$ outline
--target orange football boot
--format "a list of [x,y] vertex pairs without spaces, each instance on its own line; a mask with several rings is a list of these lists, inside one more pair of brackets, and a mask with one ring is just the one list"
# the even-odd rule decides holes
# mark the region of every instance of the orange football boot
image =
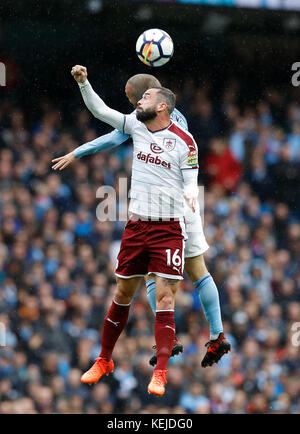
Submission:
[[166,376],[167,370],[154,370],[153,373],[151,380],[148,386],[148,393],[150,394],[154,394],[158,396],[162,396],[165,392],[165,383],[167,383]]
[[108,376],[110,372],[113,372],[114,368],[114,363],[112,359],[108,362],[104,359],[100,357],[99,357],[95,359],[95,362],[91,368],[81,376],[81,382],[84,383],[90,384],[97,383],[104,374]]

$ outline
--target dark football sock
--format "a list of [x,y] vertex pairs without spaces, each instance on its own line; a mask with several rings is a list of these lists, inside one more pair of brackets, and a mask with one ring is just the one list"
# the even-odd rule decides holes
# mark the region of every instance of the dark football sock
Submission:
[[127,323],[129,312],[130,305],[121,305],[113,301],[108,313],[106,317],[105,317],[103,330],[101,344],[101,350],[100,357],[108,361],[110,360],[115,345],[121,333],[125,327]]
[[157,364],[154,370],[166,370],[167,368],[168,361],[171,355],[174,342],[175,334],[175,327],[174,310],[166,311],[160,311],[156,311],[155,330],[155,336],[157,351]]

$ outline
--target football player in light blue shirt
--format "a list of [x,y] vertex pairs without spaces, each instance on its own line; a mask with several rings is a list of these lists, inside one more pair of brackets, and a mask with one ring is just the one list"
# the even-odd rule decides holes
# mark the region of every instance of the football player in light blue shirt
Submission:
[[[98,152],[112,149],[119,146],[130,138],[130,135],[123,133],[116,129],[111,132],[107,134],[97,138],[78,147],[73,151],[75,157],[80,158],[86,155],[94,154]],[[170,117],[171,120],[177,122],[184,129],[188,130],[186,118],[175,108]]]
[[[76,148],[73,153],[76,158],[80,158],[87,155],[93,154],[98,152],[112,149],[119,146],[130,138],[130,135],[121,132],[115,129],[111,132],[105,135],[99,137]],[[175,108],[170,117],[171,120],[179,124],[184,129],[188,130],[187,122],[185,117]]]
[[[210,340],[207,347],[207,352],[202,362],[203,367],[210,366],[214,363],[218,362],[223,355],[230,350],[230,345],[224,336],[219,301],[219,296],[217,288],[213,279],[206,267],[203,254],[193,257],[185,258],[185,271],[193,282],[199,293],[200,301],[204,311],[205,316],[209,323],[210,327]],[[127,141],[130,136],[114,129],[112,132],[97,138],[78,147],[70,153],[52,160],[55,164],[51,167],[55,170],[62,170],[78,158],[99,152],[115,148]],[[134,107],[147,89],[155,87],[161,87],[160,83],[154,76],[147,74],[137,74],[128,80],[125,87],[125,92],[127,97]],[[148,299],[154,315],[156,314],[156,295],[155,280],[145,275]],[[172,121],[176,122],[183,128],[188,130],[187,122],[184,116],[175,108],[170,117]],[[183,351],[183,346],[176,338],[172,352],[172,356],[178,354]],[[157,359],[155,354],[150,360],[150,364],[154,366]]]
[[[121,131],[113,130],[113,131],[105,135],[99,137],[78,147],[73,151],[52,161],[57,163],[52,167],[56,170],[59,169],[61,170],[65,168],[77,158],[81,158],[84,156],[94,154],[98,152],[112,149],[119,146],[130,138],[130,135],[122,133]],[[137,102],[142,96],[145,90],[152,87],[161,87],[160,83],[154,76],[147,74],[137,74],[129,79],[126,85],[125,90],[127,96],[130,102],[135,106]],[[179,110],[175,108],[170,117],[172,121],[174,121],[179,124],[183,128],[188,130],[188,127],[186,119]]]

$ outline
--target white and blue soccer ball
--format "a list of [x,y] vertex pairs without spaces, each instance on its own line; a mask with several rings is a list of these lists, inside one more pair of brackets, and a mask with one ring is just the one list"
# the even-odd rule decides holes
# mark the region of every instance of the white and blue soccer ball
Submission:
[[142,62],[148,66],[153,67],[157,67],[161,66],[165,64],[170,60],[173,55],[174,49],[174,45],[172,39],[168,33],[160,29],[150,29],[145,31],[141,34],[137,40],[136,45],[136,52],[138,57]]

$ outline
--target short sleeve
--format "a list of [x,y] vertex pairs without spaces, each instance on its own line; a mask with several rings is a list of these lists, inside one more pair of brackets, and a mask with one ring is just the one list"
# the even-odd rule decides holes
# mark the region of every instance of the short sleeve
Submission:
[[197,169],[199,168],[198,163],[198,149],[196,143],[192,138],[186,146],[185,145],[180,160],[180,169],[183,170]]
[[183,115],[179,110],[175,108],[170,117],[175,122],[183,129],[188,131],[188,126],[186,118]]
[[125,134],[129,134],[131,135],[137,123],[138,122],[135,114],[132,114],[128,115],[124,115],[124,119],[122,131]]

